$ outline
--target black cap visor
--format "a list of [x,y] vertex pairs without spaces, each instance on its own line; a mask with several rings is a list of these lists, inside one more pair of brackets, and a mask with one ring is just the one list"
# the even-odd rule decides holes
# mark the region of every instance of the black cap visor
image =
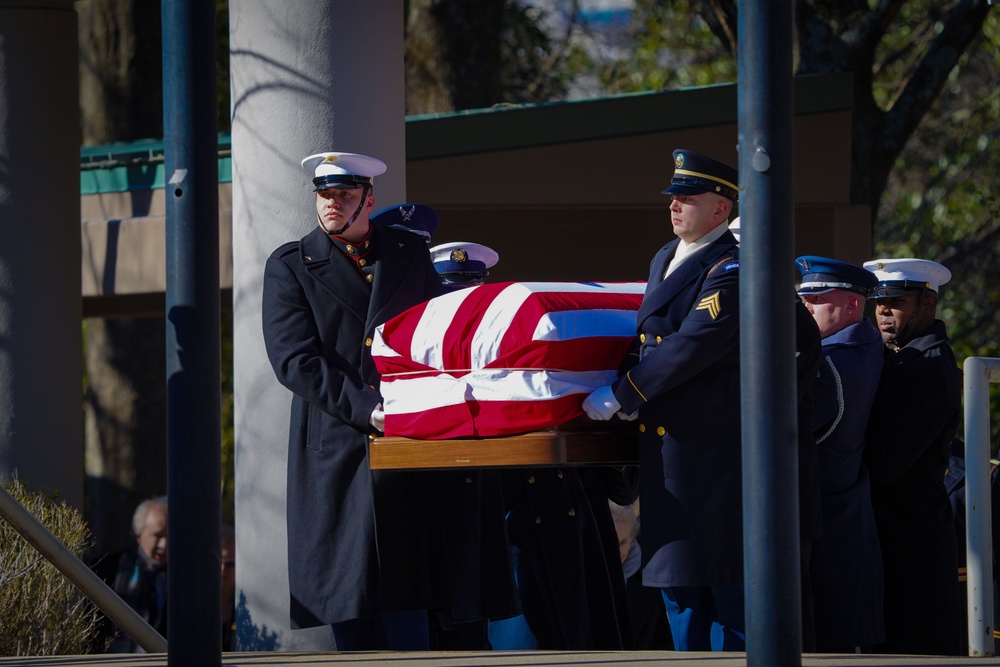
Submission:
[[895,281],[891,284],[880,284],[873,290],[872,299],[895,298],[900,297],[916,293],[924,289],[928,289],[926,283],[913,281]]
[[360,188],[371,184],[372,180],[370,177],[366,177],[353,175],[330,174],[313,178],[314,191],[318,191],[337,188],[342,189],[349,189]]
[[738,192],[730,187],[719,182],[708,179],[685,176],[675,176],[672,180],[670,186],[662,194],[692,196],[708,192],[720,195],[729,199],[735,202],[738,200]]

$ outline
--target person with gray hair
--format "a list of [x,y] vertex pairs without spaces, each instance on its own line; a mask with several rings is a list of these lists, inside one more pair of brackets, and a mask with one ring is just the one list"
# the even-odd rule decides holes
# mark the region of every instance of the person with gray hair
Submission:
[[[107,556],[99,561],[93,569],[122,599],[156,630],[165,637],[167,633],[167,584],[168,548],[167,526],[168,520],[168,506],[165,497],[147,499],[139,504],[133,514],[129,544],[121,551]],[[107,653],[141,653],[145,651],[109,621],[102,628],[102,641],[107,642]]]

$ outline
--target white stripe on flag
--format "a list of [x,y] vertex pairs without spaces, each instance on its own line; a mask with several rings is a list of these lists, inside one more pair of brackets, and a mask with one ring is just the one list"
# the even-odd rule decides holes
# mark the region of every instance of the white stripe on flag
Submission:
[[444,369],[444,337],[449,325],[453,322],[456,313],[466,298],[476,288],[468,288],[445,294],[429,301],[414,331],[411,343],[410,358],[418,362],[433,368]]
[[546,401],[574,394],[589,393],[595,389],[609,384],[617,378],[617,371],[599,371],[579,372],[557,371],[486,369],[471,372],[459,378],[446,375],[395,380],[381,385],[386,414],[400,414],[415,413],[451,405],[458,405],[470,400],[481,401]]

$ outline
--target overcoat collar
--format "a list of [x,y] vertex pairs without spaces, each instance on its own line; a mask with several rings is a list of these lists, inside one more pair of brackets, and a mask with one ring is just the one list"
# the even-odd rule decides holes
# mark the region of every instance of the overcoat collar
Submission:
[[356,269],[343,257],[325,232],[318,227],[300,240],[300,258],[308,273],[322,285],[369,329],[382,322],[383,312],[405,281],[406,275],[410,272],[415,254],[407,247],[412,243],[424,243],[421,238],[408,232],[400,232],[375,226],[371,237],[374,245],[375,270],[371,293],[358,287],[354,282]]
[[[651,282],[637,315],[637,321],[641,322],[652,313],[658,311],[686,287],[694,282],[727,252],[737,248],[736,238],[728,230],[721,236],[695,255],[689,258],[666,278],[655,284]],[[651,281],[664,274],[670,261],[675,254],[681,239],[675,239],[665,247],[656,257],[651,268]]]

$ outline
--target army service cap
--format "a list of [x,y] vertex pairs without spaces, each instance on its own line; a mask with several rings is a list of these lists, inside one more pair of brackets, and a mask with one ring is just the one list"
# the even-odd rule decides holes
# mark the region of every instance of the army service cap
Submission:
[[678,149],[673,152],[674,173],[669,187],[662,193],[670,195],[696,195],[708,192],[718,194],[735,202],[739,199],[738,173],[735,168],[704,155],[685,149]]

